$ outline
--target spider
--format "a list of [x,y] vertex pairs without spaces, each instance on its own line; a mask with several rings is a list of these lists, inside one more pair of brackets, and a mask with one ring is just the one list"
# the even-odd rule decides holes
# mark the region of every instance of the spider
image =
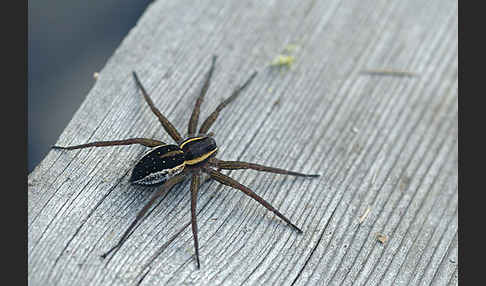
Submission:
[[115,246],[101,256],[105,259],[112,251],[120,247],[127,238],[130,232],[151,207],[156,200],[171,189],[175,185],[182,182],[187,178],[191,177],[191,221],[197,267],[199,270],[200,266],[198,236],[196,214],[198,189],[201,183],[201,174],[206,173],[211,178],[223,184],[239,190],[259,203],[284,221],[299,233],[303,233],[301,229],[294,224],[269,203],[250,189],[228,176],[221,173],[220,170],[251,169],[266,172],[305,177],[319,177],[315,174],[307,174],[241,161],[225,161],[215,158],[218,148],[211,132],[207,133],[222,110],[240,94],[251,82],[258,72],[253,73],[244,84],[234,89],[232,95],[219,104],[215,110],[211,113],[196,132],[200,112],[200,108],[209,87],[217,56],[213,55],[210,70],[206,74],[204,84],[196,101],[188,126],[188,137],[184,139],[170,121],[154,106],[153,102],[140,81],[135,71],[132,72],[135,82],[153,113],[157,116],[164,129],[177,144],[168,144],[154,139],[142,138],[133,138],[122,140],[92,142],[80,145],[70,146],[51,146],[55,149],[65,149],[69,150],[93,147],[139,144],[150,148],[133,167],[129,182],[133,184],[146,185],[161,185],[161,189],[154,194],[146,205],[139,212],[136,217]]

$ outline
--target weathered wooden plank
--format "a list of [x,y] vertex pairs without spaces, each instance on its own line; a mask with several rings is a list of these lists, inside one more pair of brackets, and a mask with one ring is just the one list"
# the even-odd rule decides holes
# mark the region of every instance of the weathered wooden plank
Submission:
[[[298,179],[249,171],[232,171],[231,176],[250,187],[273,204],[305,231],[300,236],[252,200],[238,192],[213,182],[205,184],[200,191],[198,220],[202,270],[196,270],[191,230],[187,228],[168,245],[167,241],[190,219],[190,198],[188,182],[175,187],[136,229],[119,251],[104,261],[98,256],[114,245],[156,188],[136,187],[128,183],[129,169],[147,148],[139,146],[108,147],[69,151],[52,150],[29,176],[28,233],[29,281],[31,285],[126,285],[221,284],[320,285],[335,284],[384,285],[457,284],[457,98],[457,1],[332,1],[200,1],[197,6],[191,1],[157,1],[151,5],[102,70],[97,82],[59,139],[59,145],[72,145],[91,141],[143,137],[171,141],[142,99],[131,77],[131,71],[136,70],[158,108],[185,134],[192,107],[213,54],[219,55],[211,86],[202,108],[202,117],[206,115],[255,69],[260,73],[241,97],[224,110],[212,129],[220,147],[219,158],[244,160],[308,172],[322,173],[318,180]],[[290,68],[269,66],[277,55],[286,52],[296,58]],[[361,71],[389,69],[410,72],[417,76],[370,75]],[[383,244],[377,241],[378,233],[388,238]]]

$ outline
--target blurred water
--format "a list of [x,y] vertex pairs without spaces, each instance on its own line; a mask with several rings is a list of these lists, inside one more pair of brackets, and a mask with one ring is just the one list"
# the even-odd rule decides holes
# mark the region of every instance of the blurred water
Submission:
[[99,71],[127,33],[134,26],[141,15],[151,1],[145,0],[132,1],[126,0],[105,0],[101,1],[87,0],[72,0],[68,1],[54,0],[35,1],[29,0],[28,5],[28,172],[30,173],[33,169],[42,159],[56,140],[82,102],[94,83],[93,73]]

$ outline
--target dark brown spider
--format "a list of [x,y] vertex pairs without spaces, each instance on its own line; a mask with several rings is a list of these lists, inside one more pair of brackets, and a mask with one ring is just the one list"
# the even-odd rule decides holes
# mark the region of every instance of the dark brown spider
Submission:
[[63,147],[59,146],[53,146],[54,149],[78,149],[90,147],[99,147],[121,145],[139,144],[152,148],[138,161],[132,171],[130,182],[134,184],[151,185],[163,183],[160,191],[154,194],[122,236],[117,244],[101,256],[104,258],[115,249],[119,248],[126,239],[132,229],[151,207],[155,200],[167,192],[175,185],[182,182],[186,177],[191,176],[191,221],[197,265],[200,269],[196,214],[197,195],[201,176],[201,172],[208,174],[211,178],[225,185],[238,189],[271,211],[300,233],[303,231],[295,225],[270,204],[247,187],[233,179],[219,172],[219,170],[252,169],[259,171],[306,177],[315,177],[320,176],[306,174],[240,161],[223,161],[215,158],[218,149],[211,133],[206,134],[223,108],[233,101],[256,75],[256,71],[242,86],[236,88],[230,97],[220,103],[217,107],[203,123],[196,135],[196,132],[201,105],[208,89],[217,57],[213,55],[211,67],[208,72],[203,86],[192,113],[188,128],[188,138],[183,139],[178,131],[170,122],[154,105],[134,71],[133,75],[136,83],[152,111],[158,118],[164,128],[178,145],[170,145],[157,140],[144,138],[134,138],[122,140],[93,142],[80,145]]

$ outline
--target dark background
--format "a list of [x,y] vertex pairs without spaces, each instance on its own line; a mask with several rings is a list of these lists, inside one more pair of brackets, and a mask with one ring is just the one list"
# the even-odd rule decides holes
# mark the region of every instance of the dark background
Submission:
[[68,1],[56,0],[34,1],[30,0],[28,4],[28,173],[42,160],[56,140],[82,102],[94,83],[93,73],[101,70],[106,62],[124,37],[135,24],[151,1],[145,0],[105,0],[101,1],[87,0],[72,0]]

